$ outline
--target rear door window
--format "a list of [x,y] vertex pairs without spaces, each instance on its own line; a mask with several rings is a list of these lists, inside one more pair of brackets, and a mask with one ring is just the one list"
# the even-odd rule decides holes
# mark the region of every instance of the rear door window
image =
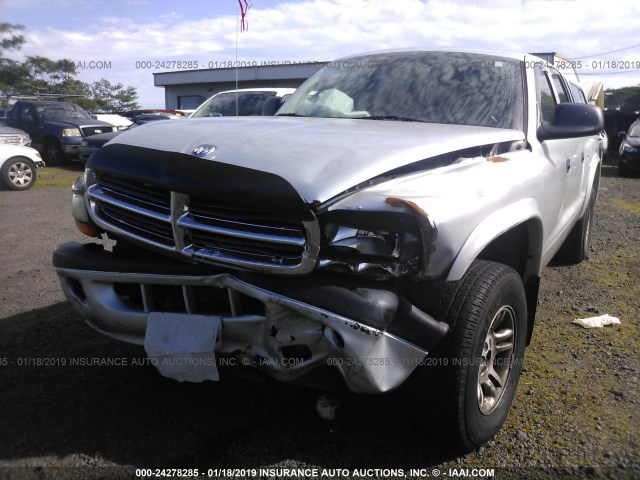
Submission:
[[559,73],[555,72],[551,74],[552,81],[556,91],[558,97],[559,103],[570,103],[570,98],[566,88]]

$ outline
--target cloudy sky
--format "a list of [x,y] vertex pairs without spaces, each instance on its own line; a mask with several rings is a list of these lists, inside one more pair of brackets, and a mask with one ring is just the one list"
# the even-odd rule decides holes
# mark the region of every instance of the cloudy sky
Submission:
[[0,21],[24,25],[27,43],[21,52],[10,56],[17,59],[24,55],[39,55],[55,59],[68,58],[79,64],[79,79],[88,82],[104,78],[136,87],[142,107],[164,107],[164,90],[153,86],[153,68],[141,68],[157,61],[197,61],[200,67],[232,61],[324,61],[350,54],[379,49],[418,46],[452,46],[538,52],[554,51],[582,62],[581,79],[585,84],[597,79],[612,88],[640,83],[640,0],[601,1],[501,0],[471,3],[460,1],[421,0],[253,0],[247,17],[249,30],[239,33],[238,0],[110,0],[104,3],[81,0],[0,0]]

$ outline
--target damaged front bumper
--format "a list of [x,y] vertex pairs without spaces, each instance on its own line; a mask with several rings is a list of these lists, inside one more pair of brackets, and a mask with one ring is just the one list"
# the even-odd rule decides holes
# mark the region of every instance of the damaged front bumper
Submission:
[[240,364],[253,366],[269,376],[282,381],[295,381],[321,366],[334,365],[352,391],[366,393],[384,392],[398,387],[422,361],[427,354],[446,334],[447,326],[415,308],[391,290],[381,289],[377,284],[351,288],[329,278],[301,277],[295,280],[216,269],[171,260],[151,254],[126,256],[104,251],[100,245],[69,243],[60,246],[54,253],[53,261],[65,295],[93,328],[116,339],[143,345],[150,312],[173,312],[179,321],[180,314],[212,315],[220,318],[221,327],[215,349],[215,355],[235,357]]

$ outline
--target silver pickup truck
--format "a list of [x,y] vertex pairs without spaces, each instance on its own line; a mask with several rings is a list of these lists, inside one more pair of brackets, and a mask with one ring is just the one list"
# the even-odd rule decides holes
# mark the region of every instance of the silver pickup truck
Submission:
[[532,335],[541,270],[555,257],[566,264],[585,260],[601,171],[603,112],[585,103],[580,88],[538,57],[508,53],[420,49],[363,54],[334,61],[307,80],[273,117],[226,117],[163,122],[123,133],[97,152],[73,187],[73,212],[78,228],[89,236],[107,236],[118,243],[110,250],[96,244],[66,243],[55,250],[53,261],[65,294],[93,328],[114,338],[144,346],[151,360],[163,374],[184,381],[218,380],[218,369],[260,372],[278,380],[318,383],[335,373],[355,392],[386,392],[427,371],[424,394],[443,398],[442,417],[449,417],[455,442],[466,449],[476,448],[492,438],[503,424],[515,393],[525,349]]

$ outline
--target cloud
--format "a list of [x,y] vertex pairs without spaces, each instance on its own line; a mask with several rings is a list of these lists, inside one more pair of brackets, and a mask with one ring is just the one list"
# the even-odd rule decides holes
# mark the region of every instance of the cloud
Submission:
[[[128,84],[134,81],[150,82],[150,71],[136,71],[136,62],[151,60],[199,61],[199,65],[236,59],[236,38],[239,60],[327,60],[359,52],[390,48],[452,46],[527,51],[554,51],[570,57],[581,57],[640,43],[640,30],[632,19],[640,17],[640,1],[622,0],[613,8],[603,6],[601,1],[490,1],[476,6],[466,2],[403,0],[311,0],[278,3],[266,9],[256,0],[248,14],[249,30],[238,34],[237,15],[222,15],[190,19],[187,13],[161,10],[165,4],[151,3],[145,21],[136,21],[128,17],[126,11],[112,10],[110,14],[79,22],[71,30],[53,27],[26,31],[28,42],[23,51],[26,55],[41,55],[53,58],[69,58],[75,61],[111,60],[113,68],[103,75]],[[637,73],[612,75],[607,84],[637,83]],[[640,60],[640,48],[602,58]],[[589,67],[588,74],[601,73],[603,69]],[[81,72],[85,76],[96,72]],[[157,96],[157,89],[149,89]]]

